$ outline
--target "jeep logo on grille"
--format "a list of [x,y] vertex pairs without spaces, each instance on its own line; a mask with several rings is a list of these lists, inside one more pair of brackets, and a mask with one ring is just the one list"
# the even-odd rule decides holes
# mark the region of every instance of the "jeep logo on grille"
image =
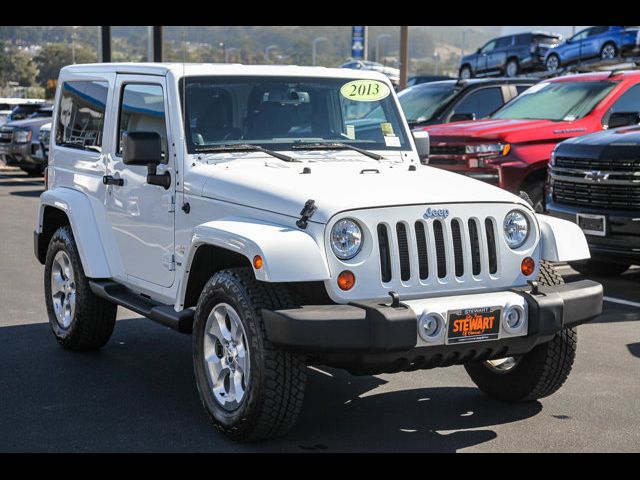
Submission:
[[439,218],[446,219],[449,215],[449,210],[447,209],[437,209],[429,207],[426,211],[424,215],[424,217],[428,219]]

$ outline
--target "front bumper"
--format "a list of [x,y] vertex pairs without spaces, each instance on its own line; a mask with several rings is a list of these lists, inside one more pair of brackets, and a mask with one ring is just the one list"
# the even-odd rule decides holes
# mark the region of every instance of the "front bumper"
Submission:
[[549,215],[576,223],[576,213],[582,213],[606,216],[606,236],[600,236],[585,234],[592,258],[596,260],[628,264],[640,264],[640,216],[637,211],[629,211],[606,209],[583,208],[555,203],[551,196],[547,196],[547,210]]
[[36,165],[43,163],[34,157],[33,152],[32,143],[12,143],[10,144],[0,144],[0,155],[5,155],[8,164],[17,165],[23,164]]
[[530,286],[512,289],[513,293],[524,298],[527,309],[528,328],[525,336],[501,337],[495,340],[468,343],[442,344],[425,346],[418,336],[418,318],[413,308],[402,302],[396,307],[375,301],[302,307],[284,310],[263,310],[263,317],[268,339],[276,345],[314,355],[326,363],[346,368],[355,373],[376,373],[442,366],[474,360],[501,357],[527,353],[537,345],[550,340],[559,330],[590,321],[601,313],[603,292],[601,284],[588,280],[555,286],[540,286],[538,293],[533,293]]

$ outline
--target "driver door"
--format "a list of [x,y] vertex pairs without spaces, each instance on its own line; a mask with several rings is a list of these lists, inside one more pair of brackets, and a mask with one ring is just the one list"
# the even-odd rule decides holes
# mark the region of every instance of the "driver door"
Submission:
[[[146,75],[117,75],[112,110],[117,112],[115,138],[108,156],[107,177],[111,177],[113,183],[107,185],[106,210],[125,273],[130,281],[140,280],[169,288],[174,282],[174,222],[175,168],[168,147],[172,144],[167,112],[166,86],[165,77]],[[158,173],[169,172],[172,180],[169,189],[147,183],[147,166],[125,165],[123,161],[121,139],[124,131],[151,131],[159,133],[162,140],[163,163],[158,166]]]
[[490,55],[492,54],[495,48],[496,44],[496,40],[492,40],[483,47],[480,51],[478,55],[477,64],[477,73],[484,73],[490,68],[488,63]]

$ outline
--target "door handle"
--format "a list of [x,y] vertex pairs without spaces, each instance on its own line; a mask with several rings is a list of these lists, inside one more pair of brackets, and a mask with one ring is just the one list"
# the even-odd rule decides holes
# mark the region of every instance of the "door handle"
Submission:
[[103,179],[103,184],[108,185],[124,186],[124,179],[118,178],[116,178],[111,175],[104,175],[102,181]]

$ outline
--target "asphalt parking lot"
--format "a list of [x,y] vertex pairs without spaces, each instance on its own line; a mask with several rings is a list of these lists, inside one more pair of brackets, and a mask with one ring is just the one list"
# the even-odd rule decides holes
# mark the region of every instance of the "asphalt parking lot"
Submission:
[[[310,368],[305,405],[298,423],[286,438],[247,446],[227,441],[209,426],[198,399],[191,363],[191,339],[121,308],[112,340],[99,353],[75,354],[62,350],[49,332],[43,296],[43,268],[33,256],[32,237],[38,196],[43,190],[43,182],[18,173],[0,172],[0,405],[0,452],[190,451],[207,452],[253,451],[320,452],[374,451],[421,452],[513,452],[532,451],[561,452],[640,451],[640,269],[636,268],[615,279],[603,280],[606,299],[603,315],[593,322],[579,327],[579,351],[572,373],[563,388],[553,396],[531,404],[509,405],[487,398],[471,383],[462,366],[390,375],[355,377],[339,370]],[[568,267],[561,268],[567,282],[583,278]]]

